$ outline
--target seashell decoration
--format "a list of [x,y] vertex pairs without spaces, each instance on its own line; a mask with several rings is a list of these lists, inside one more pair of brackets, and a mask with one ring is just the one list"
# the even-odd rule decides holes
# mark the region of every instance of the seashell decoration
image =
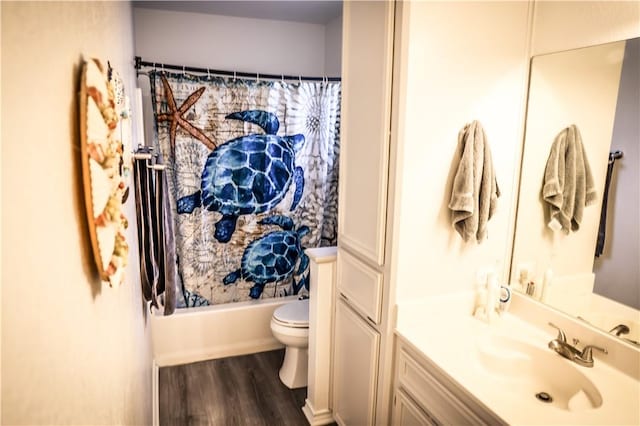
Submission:
[[124,233],[129,223],[122,212],[123,198],[127,189],[126,178],[131,163],[124,160],[123,133],[121,119],[129,117],[128,105],[121,79],[96,59],[91,59],[83,63],[80,99],[81,150],[86,210],[89,224],[89,231],[95,262],[101,278],[112,286],[120,285],[124,278],[124,269],[127,265],[129,248]]

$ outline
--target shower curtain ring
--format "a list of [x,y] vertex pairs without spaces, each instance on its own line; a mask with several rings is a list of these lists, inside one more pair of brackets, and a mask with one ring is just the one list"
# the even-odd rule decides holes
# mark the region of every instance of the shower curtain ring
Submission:
[[256,73],[256,82],[258,83],[260,82],[260,78],[259,73]]
[[186,76],[186,68],[183,64],[183,76],[187,77]]
[[300,74],[299,76],[299,84],[301,84],[302,83],[301,76]]
[[285,83],[284,78],[284,74],[281,74],[281,82],[284,84]]
[[210,71],[209,67],[208,69],[207,67],[207,73],[209,80],[211,78]]
[[234,71],[233,75],[233,79],[234,83],[236,81],[237,73],[238,72]]

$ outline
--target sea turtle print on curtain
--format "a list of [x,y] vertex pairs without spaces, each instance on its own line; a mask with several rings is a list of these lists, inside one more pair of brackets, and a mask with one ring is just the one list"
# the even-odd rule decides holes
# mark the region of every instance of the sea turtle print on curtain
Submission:
[[303,226],[294,231],[294,223],[288,216],[271,216],[259,221],[262,225],[271,224],[277,225],[283,230],[270,232],[249,244],[242,255],[241,268],[228,274],[223,280],[224,285],[232,284],[240,278],[256,283],[250,290],[250,297],[259,298],[266,283],[282,281],[292,275],[296,266],[298,266],[296,275],[301,276],[300,282],[293,281],[293,292],[298,293],[305,284],[308,288],[309,277],[307,269],[309,265],[309,258],[303,251],[301,244],[302,237],[309,232],[309,227]]
[[[261,297],[275,297],[308,292],[308,260],[302,249],[337,244],[337,193],[340,111],[340,82],[296,82],[240,80],[151,72],[151,80],[159,146],[166,161],[172,208],[176,223],[176,249],[185,305],[193,306],[241,301]],[[266,247],[274,249],[272,254],[267,254]]]
[[300,201],[303,192],[304,174],[302,167],[295,167],[295,153],[299,151],[305,140],[303,135],[283,136],[276,136],[279,125],[276,115],[260,110],[251,110],[227,114],[226,119],[238,119],[259,125],[267,134],[253,134],[236,138],[217,147],[208,157],[202,174],[201,189],[195,193],[179,199],[177,205],[177,213],[192,213],[197,206],[222,213],[222,217],[215,225],[214,237],[220,242],[228,242],[235,231],[237,216],[271,211],[284,197],[292,181],[296,184],[291,210],[295,209]]

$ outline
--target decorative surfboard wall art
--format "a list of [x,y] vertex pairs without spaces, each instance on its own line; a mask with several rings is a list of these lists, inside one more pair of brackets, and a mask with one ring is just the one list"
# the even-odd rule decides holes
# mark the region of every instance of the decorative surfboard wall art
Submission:
[[119,286],[124,280],[124,269],[127,265],[129,249],[125,236],[125,230],[128,226],[128,221],[122,211],[123,204],[128,198],[128,184],[131,167],[131,129],[129,101],[125,94],[122,80],[109,64],[105,67],[98,59],[91,59],[83,62],[80,95],[80,124],[82,168],[85,203],[89,227],[89,232],[94,259],[101,279],[113,286]]

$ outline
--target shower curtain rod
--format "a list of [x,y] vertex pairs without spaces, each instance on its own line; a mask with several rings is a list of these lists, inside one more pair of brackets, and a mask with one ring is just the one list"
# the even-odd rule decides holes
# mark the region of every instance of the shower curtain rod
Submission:
[[137,56],[135,58],[135,68],[138,72],[143,67],[147,67],[164,70],[166,69],[187,72],[219,75],[235,77],[240,77],[256,79],[265,78],[263,79],[284,80],[313,81],[341,81],[341,77],[312,77],[285,75],[265,74],[218,70],[206,68],[183,66],[153,62],[143,61],[141,57]]

